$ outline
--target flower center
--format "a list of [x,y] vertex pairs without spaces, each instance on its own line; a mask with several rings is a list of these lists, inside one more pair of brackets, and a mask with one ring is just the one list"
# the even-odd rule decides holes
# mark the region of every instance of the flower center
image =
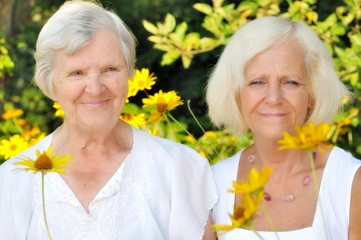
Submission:
[[17,149],[17,145],[13,144],[10,145],[10,150],[13,151],[15,151]]
[[53,164],[50,158],[45,154],[41,154],[35,162],[34,166],[36,167],[34,168],[41,169],[39,170],[43,169],[45,170],[52,169],[53,165]]
[[163,113],[167,110],[168,104],[163,102],[158,102],[157,105],[157,110],[159,113]]

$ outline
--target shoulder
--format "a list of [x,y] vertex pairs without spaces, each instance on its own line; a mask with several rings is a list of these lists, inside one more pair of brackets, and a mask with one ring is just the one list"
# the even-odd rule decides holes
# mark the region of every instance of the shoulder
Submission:
[[237,177],[239,161],[242,150],[234,155],[219,162],[215,164],[211,167],[218,191],[221,195],[229,195],[228,191],[232,186],[232,181],[236,181]]
[[20,159],[25,157],[29,158],[33,158],[32,159],[36,157],[36,150],[40,150],[41,151],[47,149],[51,142],[52,134],[47,136],[39,142],[33,146],[29,148],[23,152],[4,162],[0,167],[0,181],[2,178],[14,176],[13,175],[14,171],[19,167],[13,164],[15,163],[15,162],[20,160]]
[[361,217],[361,190],[360,192],[361,186],[361,168],[358,168],[357,172],[356,172],[352,186],[351,200],[350,213],[349,240],[357,239],[361,239],[361,231],[360,227]]
[[156,164],[165,166],[166,167],[177,168],[174,170],[178,170],[188,168],[196,169],[205,168],[210,170],[210,165],[208,160],[195,150],[187,145],[176,142],[171,140],[156,136],[150,134],[142,130],[137,129],[133,129],[134,135],[134,151],[138,154],[145,154],[153,160]]
[[239,161],[242,151],[240,151],[230,157],[220,161],[213,165],[212,166],[212,170],[217,179],[219,177],[225,177],[222,175],[226,174],[229,175],[230,171],[232,172],[232,170],[237,172],[238,168]]
[[205,158],[196,151],[190,147],[186,145],[167,139],[152,135],[144,131],[138,129],[134,129],[134,139],[137,143],[138,147],[142,147],[143,150],[146,150],[152,153],[152,155],[158,155],[167,156],[176,159],[183,159],[183,161],[187,161],[188,158],[209,162]]
[[326,165],[326,169],[330,169],[334,171],[338,171],[353,177],[355,175],[356,171],[361,165],[361,161],[353,156],[352,154],[338,147],[334,147],[331,151],[328,159]]

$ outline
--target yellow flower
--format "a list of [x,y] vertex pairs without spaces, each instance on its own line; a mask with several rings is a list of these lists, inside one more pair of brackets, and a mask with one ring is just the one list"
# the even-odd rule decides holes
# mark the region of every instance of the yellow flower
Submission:
[[139,113],[141,114],[135,115],[125,114],[120,116],[120,120],[121,119],[126,122],[133,126],[133,127],[138,128],[145,126],[146,124],[145,114],[143,113]]
[[5,160],[9,159],[9,158],[13,157],[18,154],[25,150],[29,147],[28,142],[22,137],[18,134],[11,136],[8,140],[6,139],[1,140],[0,145],[0,155],[3,155]]
[[142,71],[136,70],[135,75],[133,79],[134,83],[136,83],[137,86],[139,90],[143,91],[145,89],[150,90],[151,88],[155,83],[156,76],[155,78],[153,75],[153,73],[149,75],[149,69],[144,68],[140,70]]
[[53,149],[51,144],[46,151],[41,152],[38,150],[36,150],[36,155],[37,155],[36,159],[32,159],[27,156],[12,164],[18,165],[22,166],[14,170],[17,171],[23,171],[27,172],[32,170],[34,174],[39,172],[41,173],[42,187],[42,201],[44,220],[45,228],[46,228],[49,239],[53,239],[52,238],[48,225],[46,213],[45,202],[45,195],[44,191],[45,181],[45,174],[49,172],[55,172],[61,174],[65,174],[65,168],[69,167],[71,164],[69,161],[71,157],[70,155],[65,156],[61,156],[57,153],[53,154]]
[[152,89],[151,88],[155,83],[155,79],[157,78],[153,76],[153,72],[152,74],[149,74],[149,69],[145,68],[141,69],[141,71],[137,70],[136,69],[133,79],[129,79],[128,82],[129,87],[128,92],[128,98],[134,96],[139,92],[137,91],[142,91],[146,89],[148,90]]
[[259,207],[263,200],[264,195],[263,188],[267,181],[272,171],[272,168],[262,168],[261,172],[259,172],[253,167],[248,175],[248,182],[236,183],[238,182],[233,182],[234,189],[229,190],[229,192],[233,192],[236,194],[242,194],[240,206],[235,207],[233,215],[230,215],[231,221],[231,225],[215,224],[212,226],[214,230],[221,234],[227,231],[231,231],[235,228],[240,228],[246,225],[251,225],[254,217]]
[[280,144],[280,150],[287,149],[301,149],[308,150],[312,149],[316,150],[317,148],[328,147],[332,146],[326,143],[329,137],[330,125],[326,123],[320,123],[316,128],[313,122],[310,123],[301,127],[296,126],[296,134],[291,136],[288,132],[284,132],[284,137],[277,142]]
[[156,111],[152,111],[151,114],[148,119],[148,123],[153,123],[157,121],[161,118],[163,114],[158,112],[155,110]]
[[2,118],[5,120],[9,120],[10,119],[15,118],[22,115],[23,114],[23,110],[21,109],[11,109],[2,114]]
[[129,98],[133,96],[136,96],[139,90],[133,81],[129,80],[128,83],[128,93],[127,97],[126,102],[129,102]]
[[65,116],[63,109],[62,111],[60,104],[59,106],[58,102],[54,102],[53,107],[54,108],[56,109],[55,116],[57,117],[64,118],[64,114]]
[[35,173],[40,172],[44,173],[51,172],[56,172],[61,174],[65,174],[65,168],[69,167],[71,164],[69,161],[71,157],[70,155],[65,156],[61,156],[60,157],[58,153],[53,154],[52,148],[51,144],[46,151],[42,152],[38,150],[36,150],[37,159],[32,159],[28,157],[26,157],[14,163],[14,165],[18,165],[22,166],[21,168],[17,168],[16,170],[23,171],[32,171]]
[[264,166],[260,172],[255,169],[257,168],[252,168],[249,174],[248,175],[248,182],[243,182],[239,183],[235,181],[232,182],[234,189],[229,190],[229,192],[232,192],[238,194],[242,194],[256,192],[263,189],[264,184],[265,185],[269,178],[271,174],[272,170],[272,168],[264,168]]
[[163,91],[161,90],[153,96],[149,96],[149,98],[146,98],[142,99],[143,105],[143,107],[152,106],[156,106],[156,111],[161,114],[162,114],[167,111],[171,111],[172,110],[178,106],[183,104],[183,102],[181,99],[174,90],[167,92],[163,93]]
[[241,206],[237,207],[235,207],[233,215],[229,214],[231,221],[231,225],[219,224],[215,224],[212,226],[215,232],[216,230],[220,235],[224,233],[225,232],[230,231],[236,228],[240,228],[246,225],[251,225],[251,223],[259,207],[263,200],[263,196],[264,194],[262,190],[261,192],[254,194],[247,193],[242,195],[241,204]]
[[30,147],[34,145],[44,138],[46,135],[45,133],[40,133],[36,138],[32,138],[28,140],[29,146]]

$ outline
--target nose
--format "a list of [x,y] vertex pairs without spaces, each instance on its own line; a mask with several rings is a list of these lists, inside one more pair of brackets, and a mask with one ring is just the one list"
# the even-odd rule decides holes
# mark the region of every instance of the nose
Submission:
[[282,89],[280,84],[272,83],[271,82],[268,86],[266,96],[266,102],[268,103],[275,104],[280,102],[282,98],[283,94],[282,93]]
[[85,92],[89,93],[89,94],[97,96],[98,95],[102,93],[105,89],[105,87],[102,81],[101,74],[95,73],[91,73],[93,74],[88,74],[85,88]]

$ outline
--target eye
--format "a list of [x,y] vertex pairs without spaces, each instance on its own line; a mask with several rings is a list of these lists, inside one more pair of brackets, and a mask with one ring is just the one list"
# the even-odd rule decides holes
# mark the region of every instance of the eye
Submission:
[[256,79],[251,81],[247,84],[250,86],[259,86],[264,84],[266,83],[262,80],[260,79]]
[[109,67],[105,69],[105,72],[114,72],[118,71],[118,68],[114,67]]
[[299,81],[290,79],[283,82],[285,83],[282,83],[288,86],[297,86],[304,85]]
[[71,74],[69,75],[74,76],[79,76],[83,75],[83,71],[79,70],[71,72]]

